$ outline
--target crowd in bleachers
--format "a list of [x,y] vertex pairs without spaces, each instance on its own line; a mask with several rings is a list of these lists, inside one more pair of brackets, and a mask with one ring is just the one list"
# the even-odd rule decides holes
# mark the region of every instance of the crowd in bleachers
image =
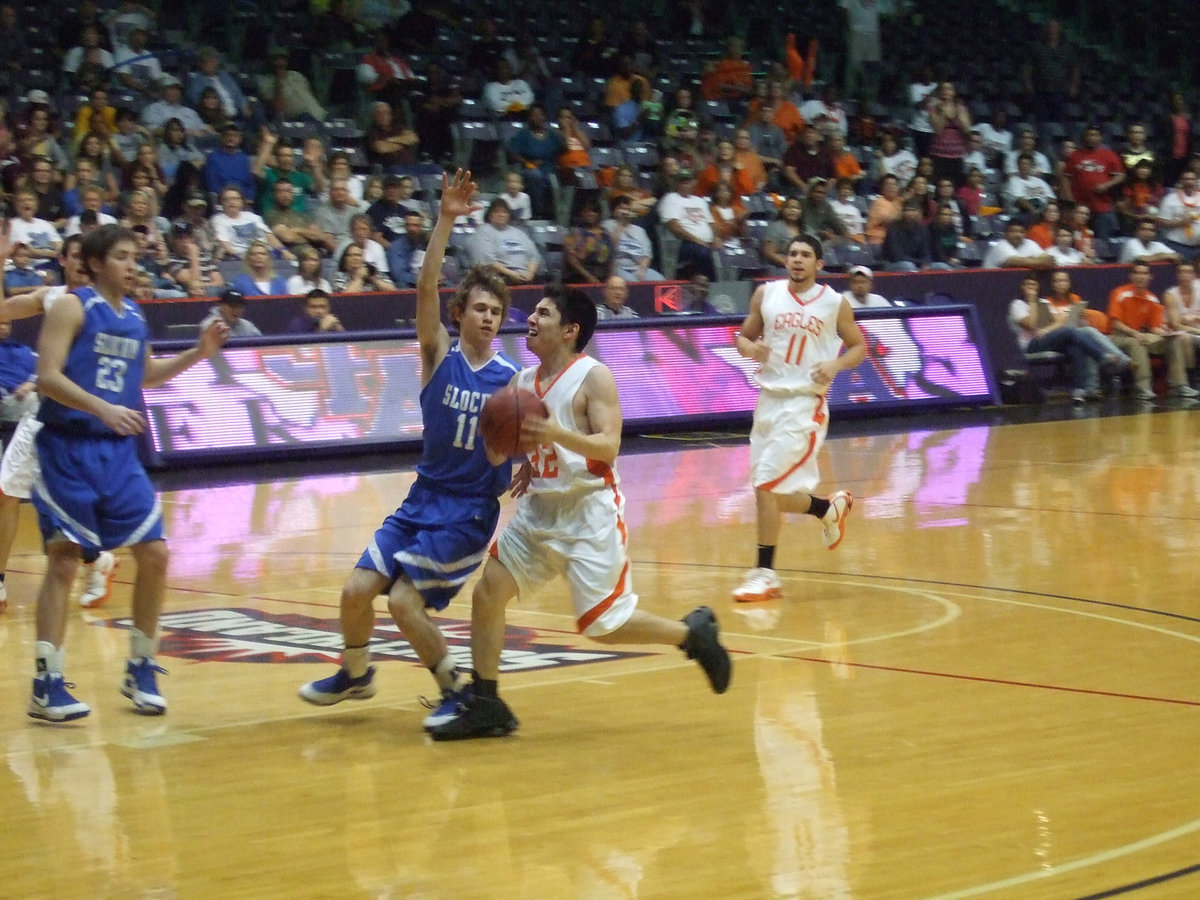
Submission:
[[[213,295],[234,284],[243,295],[382,291],[413,286],[444,170],[469,165],[483,189],[480,215],[457,224],[443,275],[452,284],[468,265],[491,265],[509,282],[748,278],[782,272],[784,247],[800,231],[823,238],[826,269],[910,270],[988,266],[1045,267],[1133,259],[1194,259],[1200,252],[1200,205],[1190,114],[1182,94],[1120,108],[1087,78],[1087,50],[1068,45],[1056,23],[1014,55],[950,47],[937,67],[902,49],[922,36],[950,33],[917,1],[881,22],[882,54],[856,47],[854,10],[844,74],[834,11],[810,34],[744,44],[728,9],[701,1],[671,4],[655,19],[593,17],[583,24],[552,5],[539,14],[505,6],[481,11],[334,0],[316,11],[290,4],[214,4],[211,16],[164,5],[158,13],[132,0],[101,8],[92,0],[68,8],[49,2],[64,15],[48,24],[43,5],[0,4],[0,84],[6,89],[0,165],[11,218],[6,287],[19,291],[55,278],[62,238],[114,220],[132,227],[141,237],[141,298]],[[236,61],[203,41],[227,39]],[[980,4],[964,4],[961,17],[980,15]],[[854,85],[858,96],[842,100],[841,84]]]

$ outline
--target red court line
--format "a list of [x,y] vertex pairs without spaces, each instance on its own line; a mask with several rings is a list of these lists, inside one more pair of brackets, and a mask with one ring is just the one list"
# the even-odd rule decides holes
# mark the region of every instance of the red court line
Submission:
[[1159,697],[1037,683],[916,669],[902,667],[878,665],[787,654],[780,654],[782,657],[831,665],[844,665],[850,667],[928,676],[983,683],[1022,687],[1071,693],[1127,699],[1200,707],[1200,701]]

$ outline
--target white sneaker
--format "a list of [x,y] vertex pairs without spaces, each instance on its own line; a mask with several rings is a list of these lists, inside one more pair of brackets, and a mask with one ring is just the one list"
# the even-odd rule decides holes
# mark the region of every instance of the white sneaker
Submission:
[[835,549],[841,542],[845,534],[845,523],[853,505],[853,499],[850,493],[840,489],[829,497],[829,509],[822,518],[825,545],[830,550]]
[[754,602],[765,601],[779,598],[782,594],[781,583],[774,570],[767,568],[755,568],[748,572],[741,585],[733,591],[733,599],[738,602]]
[[8,608],[7,597],[7,588],[5,583],[0,582],[0,613],[3,613]]
[[111,582],[119,562],[111,552],[103,551],[91,566],[86,576],[86,585],[79,602],[82,608],[93,609],[102,606],[108,599],[111,589]]

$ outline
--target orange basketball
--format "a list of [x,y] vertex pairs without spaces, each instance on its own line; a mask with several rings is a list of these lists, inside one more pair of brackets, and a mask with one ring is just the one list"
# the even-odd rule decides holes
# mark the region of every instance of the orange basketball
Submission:
[[520,429],[522,420],[527,417],[546,418],[549,413],[544,403],[532,392],[509,385],[491,395],[484,405],[480,415],[479,429],[488,445],[492,450],[504,453],[509,456],[518,456],[530,451],[533,447],[520,444]]

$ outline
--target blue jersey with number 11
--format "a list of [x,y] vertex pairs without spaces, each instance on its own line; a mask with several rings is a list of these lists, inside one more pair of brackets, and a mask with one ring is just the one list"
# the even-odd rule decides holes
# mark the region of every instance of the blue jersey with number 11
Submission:
[[[147,328],[141,313],[131,300],[123,298],[120,312],[115,309],[91,287],[80,287],[73,291],[83,304],[83,322],[66,358],[62,373],[80,388],[113,404],[136,410],[142,407],[142,387],[146,350]],[[95,416],[44,398],[39,409],[39,419],[51,428],[83,434],[113,437],[116,433]]]
[[417,468],[418,475],[435,483],[440,492],[462,496],[497,497],[509,486],[512,468],[507,464],[495,468],[488,462],[478,428],[480,414],[484,403],[490,395],[507,385],[519,368],[498,352],[479,369],[474,369],[464,356],[456,339],[420,395],[423,420],[423,457]]

